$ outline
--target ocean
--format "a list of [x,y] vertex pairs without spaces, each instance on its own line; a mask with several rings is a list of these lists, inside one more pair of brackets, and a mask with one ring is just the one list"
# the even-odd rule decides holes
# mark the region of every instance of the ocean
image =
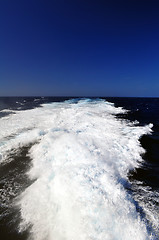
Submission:
[[0,97],[0,239],[5,240],[107,240],[138,240],[159,239],[159,98],[80,98],[58,97]]

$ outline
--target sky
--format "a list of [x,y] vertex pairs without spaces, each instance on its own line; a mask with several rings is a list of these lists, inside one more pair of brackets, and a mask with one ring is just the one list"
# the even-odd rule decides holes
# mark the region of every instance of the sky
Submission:
[[131,97],[159,97],[159,0],[153,0],[64,0],[0,0],[0,96],[108,96]]

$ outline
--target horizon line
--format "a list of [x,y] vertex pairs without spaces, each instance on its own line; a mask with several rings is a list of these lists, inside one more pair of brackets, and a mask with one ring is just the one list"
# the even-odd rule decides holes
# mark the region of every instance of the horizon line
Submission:
[[21,96],[23,95],[13,95],[7,96],[9,95],[3,95],[5,96],[0,96],[0,98],[8,97],[6,98],[13,97],[22,97],[20,98],[24,97],[31,98],[38,97],[43,98],[47,97],[52,98],[50,97],[55,98],[159,98],[159,96],[76,96],[70,95],[72,96],[62,95],[55,96],[51,95],[28,95],[30,96],[25,95]]

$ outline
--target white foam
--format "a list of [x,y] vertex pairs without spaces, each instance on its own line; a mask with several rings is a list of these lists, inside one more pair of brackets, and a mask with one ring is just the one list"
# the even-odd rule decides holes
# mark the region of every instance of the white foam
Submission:
[[156,191],[150,187],[148,186],[143,185],[143,183],[139,181],[134,181],[133,184],[133,194],[134,198],[138,203],[139,206],[142,207],[143,211],[146,216],[147,220],[150,222],[156,236],[157,237],[153,239],[159,239],[159,207],[158,209],[159,201],[159,193],[156,189]]
[[[152,239],[147,232],[145,223],[140,217],[137,212],[133,201],[126,191],[123,185],[128,181],[127,177],[128,171],[138,166],[142,160],[141,155],[144,151],[138,140],[143,135],[151,132],[151,125],[143,127],[138,127],[125,121],[121,120],[115,118],[114,114],[125,112],[122,108],[115,108],[113,104],[109,104],[103,100],[97,101],[82,100],[78,101],[67,101],[63,103],[59,103],[45,104],[40,108],[19,112],[6,118],[0,119],[2,126],[1,138],[4,143],[2,147],[3,153],[14,147],[38,140],[38,142],[30,149],[30,156],[32,159],[32,167],[28,174],[29,178],[37,180],[31,186],[26,189],[20,197],[18,202],[21,212],[22,221],[20,227],[21,232],[31,225],[31,238],[37,240],[76,240],[112,240],[116,239],[121,240]],[[13,137],[9,138],[11,133]]]
[[10,112],[14,113],[16,111],[9,109],[4,109],[0,111],[1,112],[7,112],[12,113]]

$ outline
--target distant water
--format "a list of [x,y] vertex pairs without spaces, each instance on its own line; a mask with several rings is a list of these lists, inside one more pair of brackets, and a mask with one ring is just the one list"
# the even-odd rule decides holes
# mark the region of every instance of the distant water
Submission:
[[0,235],[2,240],[23,240],[28,239],[39,240],[134,240],[159,239],[159,98],[86,98],[20,97],[11,97],[9,98],[0,98],[0,205]]

